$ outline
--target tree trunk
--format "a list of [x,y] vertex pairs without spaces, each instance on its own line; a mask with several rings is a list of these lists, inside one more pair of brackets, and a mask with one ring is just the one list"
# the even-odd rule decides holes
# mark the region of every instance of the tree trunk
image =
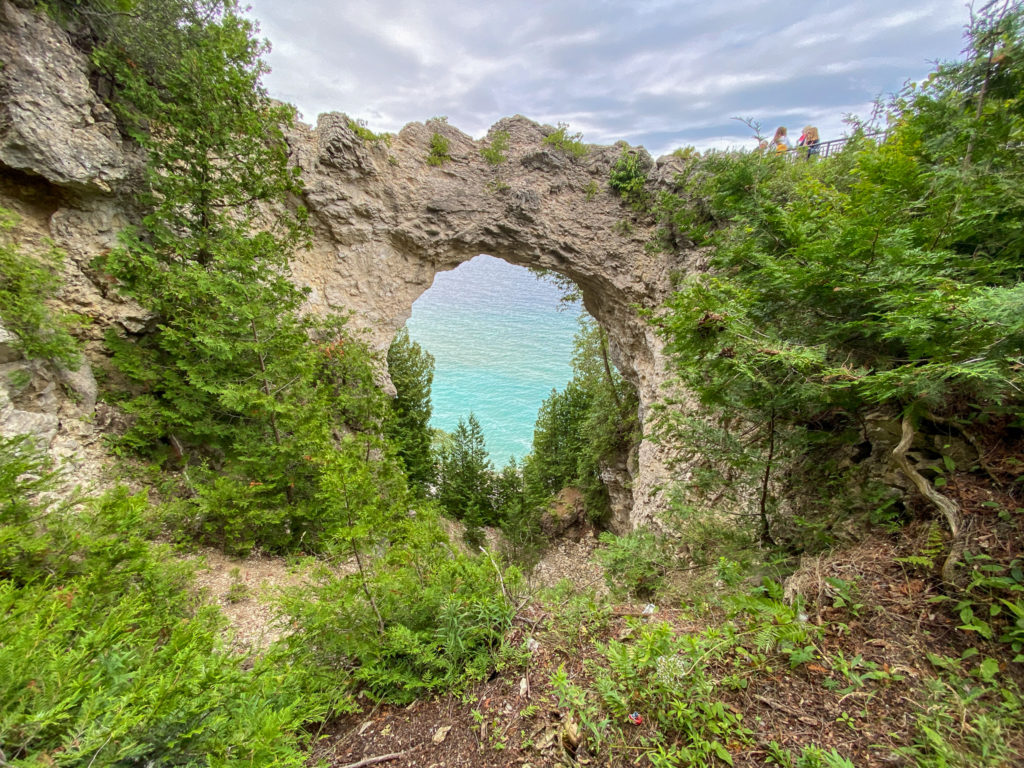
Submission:
[[[262,387],[265,395],[270,399],[270,384],[266,377],[266,371],[265,358],[262,352],[257,347],[257,357],[262,375]],[[280,446],[282,441],[276,419],[276,415],[272,409],[270,412],[270,421],[275,440],[275,445]],[[290,483],[285,489],[287,499],[290,504],[294,503],[294,489]],[[258,346],[259,342],[259,336],[254,321],[250,320],[250,325],[254,341]]]
[[621,412],[622,405],[619,393],[616,387],[609,360],[607,338],[604,330],[599,328],[599,332],[600,348],[605,374],[617,408],[617,412]]
[[775,412],[773,407],[771,413],[768,427],[769,431],[769,439],[768,454],[764,471],[759,502],[759,514],[761,522],[761,532],[760,536],[762,544],[773,546],[775,543],[771,535],[767,512],[767,502],[769,481],[774,456],[775,440]]

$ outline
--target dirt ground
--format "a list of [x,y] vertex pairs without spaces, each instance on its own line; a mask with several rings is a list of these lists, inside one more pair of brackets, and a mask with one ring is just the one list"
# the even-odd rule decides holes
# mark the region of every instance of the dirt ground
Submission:
[[[926,678],[935,677],[927,654],[956,656],[979,639],[957,630],[957,621],[929,600],[940,592],[938,584],[900,566],[896,560],[910,545],[878,535],[855,548],[830,555],[805,559],[786,585],[789,595],[801,594],[808,603],[808,621],[824,626],[820,662],[751,675],[745,690],[719,686],[720,700],[754,731],[753,744],[728,744],[735,767],[765,765],[771,741],[797,752],[808,743],[837,751],[860,768],[910,765],[893,750],[910,742]],[[559,705],[549,679],[562,666],[572,681],[585,687],[593,674],[587,660],[597,655],[595,643],[629,636],[628,620],[665,621],[677,632],[700,632],[723,618],[716,610],[698,616],[686,606],[658,606],[654,615],[644,616],[644,605],[613,604],[601,625],[588,628],[586,620],[569,634],[559,606],[533,600],[517,615],[507,640],[512,647],[526,649],[527,662],[505,669],[460,695],[448,695],[401,706],[378,705],[366,699],[361,711],[320,726],[310,764],[322,761],[333,768],[380,764],[393,768],[543,768],[575,764],[613,767],[648,764],[640,742],[650,725],[623,726],[628,742],[610,754],[589,755],[578,737],[578,726]],[[262,595],[274,586],[297,583],[303,576],[279,557],[234,561],[207,550],[201,582],[228,613],[238,645],[258,648],[280,635]],[[596,541],[586,537],[579,542],[561,541],[549,550],[531,575],[531,588],[547,587],[567,578],[582,592],[592,587],[598,594],[607,595],[600,566],[592,559]],[[885,671],[893,681],[851,691],[831,661],[839,654],[848,659],[859,657]],[[848,608],[838,607],[829,578],[857,584],[858,601],[865,607],[852,616]],[[984,534],[996,548],[1005,540],[994,532]],[[1019,754],[1024,754],[1024,738],[1017,734]],[[1006,668],[1005,673],[1019,678],[1019,670]]]
[[[894,560],[900,554],[894,542],[879,537],[840,554],[807,559],[790,581],[790,588],[818,601],[808,620],[825,626],[820,661],[791,670],[784,666],[772,674],[752,674],[745,691],[720,687],[720,699],[754,731],[754,745],[729,744],[735,766],[766,766],[767,747],[772,741],[797,753],[807,744],[835,750],[861,768],[910,765],[893,750],[909,743],[923,694],[923,680],[934,677],[927,654],[958,655],[976,639],[956,629],[958,623],[928,600],[937,590],[924,579],[908,576]],[[313,757],[337,768],[376,758],[392,768],[518,767],[543,768],[568,765],[623,766],[648,764],[639,745],[647,724],[639,724],[634,732],[635,752],[625,745],[619,751],[594,757],[573,743],[578,727],[559,706],[549,678],[563,664],[572,681],[585,686],[589,680],[588,656],[596,655],[593,643],[628,636],[627,618],[643,616],[643,605],[616,604],[611,618],[596,634],[573,640],[557,629],[557,607],[532,604],[519,615],[507,641],[532,648],[527,665],[505,671],[460,696],[445,696],[400,707],[366,704],[362,711],[331,724],[324,731]],[[842,674],[827,661],[838,653],[879,665],[894,680],[849,692]],[[666,621],[678,632],[699,632],[716,621],[715,613],[697,618],[685,608],[661,607],[647,621]],[[834,606],[828,579],[856,580],[865,608],[858,619]],[[1024,755],[1024,737],[1017,735],[1019,753]],[[575,563],[575,567],[593,568],[594,563]]]

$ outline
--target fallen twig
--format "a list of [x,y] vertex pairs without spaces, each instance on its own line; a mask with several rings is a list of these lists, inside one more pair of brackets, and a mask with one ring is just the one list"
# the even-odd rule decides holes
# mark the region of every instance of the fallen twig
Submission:
[[799,717],[802,713],[762,695],[754,695],[754,699],[770,707],[778,710],[790,715]]
[[400,757],[406,753],[404,752],[399,752],[367,758],[338,768],[360,768],[378,763],[392,760]]

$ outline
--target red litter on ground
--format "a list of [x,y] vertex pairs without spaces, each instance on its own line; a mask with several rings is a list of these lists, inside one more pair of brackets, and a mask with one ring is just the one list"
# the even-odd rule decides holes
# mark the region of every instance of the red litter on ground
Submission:
[[627,715],[628,720],[633,724],[638,725],[642,724],[643,720],[642,716],[638,712],[634,712]]

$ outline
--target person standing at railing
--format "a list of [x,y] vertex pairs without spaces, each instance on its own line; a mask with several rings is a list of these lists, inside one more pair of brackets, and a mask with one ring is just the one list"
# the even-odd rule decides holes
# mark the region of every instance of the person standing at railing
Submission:
[[785,126],[778,127],[770,144],[770,148],[780,154],[787,152],[791,148],[789,142],[787,135],[787,130]]
[[809,160],[813,157],[817,157],[819,150],[819,146],[820,142],[818,129],[813,126],[806,126],[798,140],[798,146],[807,146],[806,158]]

